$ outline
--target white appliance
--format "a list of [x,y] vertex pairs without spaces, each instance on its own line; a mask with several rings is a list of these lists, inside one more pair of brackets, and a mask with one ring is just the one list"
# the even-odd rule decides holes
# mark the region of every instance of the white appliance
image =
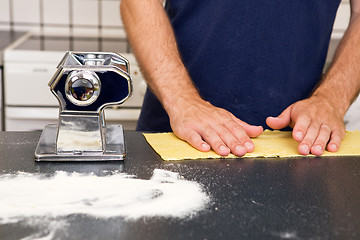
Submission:
[[118,52],[130,61],[130,73],[133,83],[133,94],[131,98],[119,107],[113,107],[105,110],[105,117],[108,122],[121,123],[126,130],[134,130],[139,116],[142,103],[146,88],[146,84],[141,75],[137,64],[134,57],[129,51],[127,39],[83,37],[53,36],[42,36],[28,33],[13,44],[4,51],[4,85],[5,95],[4,99],[5,127],[5,131],[22,131],[43,129],[46,124],[53,123],[57,123],[58,115],[58,102],[55,97],[51,93],[47,84],[55,72],[57,65],[64,55],[67,50],[80,51],[107,51]]
[[3,83],[2,77],[3,73],[2,70],[2,66],[0,66],[0,130],[3,130],[3,124],[2,126],[3,122],[2,123],[3,119],[3,95],[2,84],[3,86],[2,81]]

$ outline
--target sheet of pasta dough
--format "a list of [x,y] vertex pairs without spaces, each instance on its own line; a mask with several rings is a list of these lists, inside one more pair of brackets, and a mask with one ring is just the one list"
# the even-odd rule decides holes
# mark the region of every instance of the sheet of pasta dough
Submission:
[[[198,151],[186,142],[178,138],[172,133],[144,133],[145,138],[155,151],[160,155],[163,160],[201,159],[214,158],[220,158],[222,157],[213,151],[205,152]],[[251,138],[255,145],[255,150],[251,153],[247,153],[244,157],[250,158],[259,157],[278,157],[282,158],[291,157],[297,157],[302,156],[297,152],[298,143],[292,137],[292,133],[283,131],[274,131],[266,130],[258,138]],[[360,131],[355,131],[353,132],[346,132],[346,136],[341,145],[339,151],[334,153],[326,151],[324,152],[323,156],[360,156]],[[225,158],[237,158],[237,156],[231,154]],[[311,157],[315,155],[307,155]]]

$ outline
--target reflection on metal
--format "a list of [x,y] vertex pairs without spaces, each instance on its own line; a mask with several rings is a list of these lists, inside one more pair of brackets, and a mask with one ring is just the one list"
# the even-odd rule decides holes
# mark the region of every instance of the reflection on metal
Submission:
[[67,52],[65,56],[61,61],[55,74],[49,83],[50,88],[53,94],[57,97],[60,106],[59,121],[58,125],[49,125],[44,129],[35,152],[35,159],[38,161],[100,161],[123,160],[125,155],[123,130],[121,125],[114,125],[106,126],[103,109],[107,106],[116,104],[120,104],[127,100],[131,95],[132,90],[131,79],[129,75],[129,64],[127,60],[119,55],[114,53]]
[[100,81],[99,77],[95,73],[91,72],[83,71],[74,71],[67,77],[65,85],[66,97],[74,104],[80,106],[86,106],[92,104],[96,100],[100,93],[101,88]]

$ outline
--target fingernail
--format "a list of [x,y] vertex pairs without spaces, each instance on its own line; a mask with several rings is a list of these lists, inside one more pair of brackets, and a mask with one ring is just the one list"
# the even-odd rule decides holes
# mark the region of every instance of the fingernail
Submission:
[[299,130],[296,134],[297,138],[300,140],[304,139],[303,138],[303,133],[300,131]]
[[248,149],[251,149],[253,146],[253,144],[249,142],[245,142],[244,146]]
[[202,145],[202,148],[208,148],[210,146],[206,143],[202,143],[201,147]]
[[335,144],[330,144],[328,147],[329,150],[332,151],[337,151],[337,145]]
[[319,145],[317,145],[313,147],[313,149],[318,151],[322,151],[322,147]]
[[226,146],[222,145],[221,145],[219,149],[221,151],[226,151],[228,148]]
[[242,146],[241,145],[237,145],[235,148],[236,154],[245,154],[246,153],[246,149]]
[[223,156],[227,156],[230,152],[230,149],[224,145],[221,145],[219,148],[219,154]]
[[308,145],[304,144],[301,146],[302,151],[306,154],[308,154],[310,150]]
[[236,151],[238,151],[242,150],[243,147],[239,145],[238,144],[235,148]]

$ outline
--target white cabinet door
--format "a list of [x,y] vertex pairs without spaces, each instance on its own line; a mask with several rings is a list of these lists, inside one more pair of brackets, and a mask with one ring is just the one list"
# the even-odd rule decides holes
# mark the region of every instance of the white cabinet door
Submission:
[[52,64],[38,63],[15,63],[11,62],[5,64],[5,74],[4,78],[5,90],[5,106],[58,106],[58,102],[55,96],[50,91],[48,84],[56,70],[56,65]]

